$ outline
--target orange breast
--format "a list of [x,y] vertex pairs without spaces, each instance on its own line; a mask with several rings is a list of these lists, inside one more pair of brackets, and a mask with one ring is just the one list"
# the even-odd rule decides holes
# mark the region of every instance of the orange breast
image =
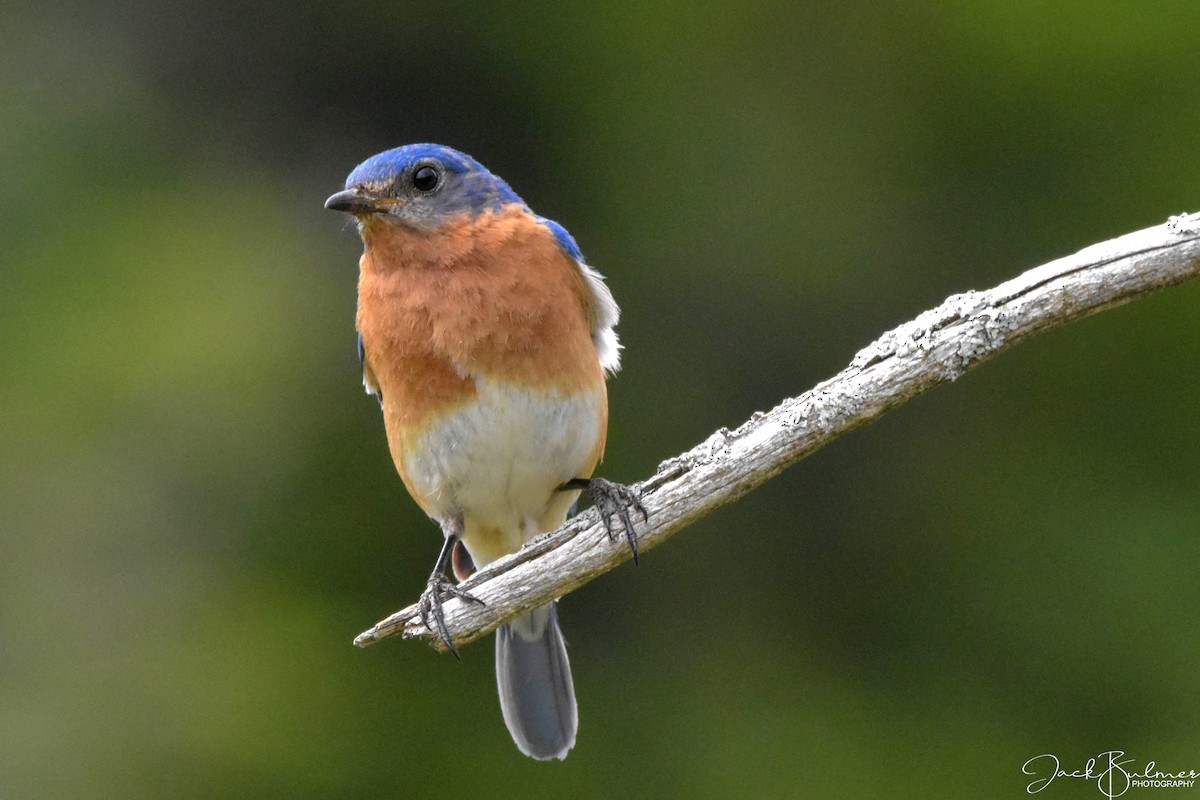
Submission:
[[547,230],[524,209],[514,208],[470,218],[465,215],[431,232],[420,232],[368,217],[365,238],[368,244],[361,260],[357,323],[363,337],[368,363],[383,393],[385,421],[393,456],[399,469],[406,440],[436,417],[475,397],[474,376],[571,393],[587,390],[603,392],[603,375],[588,326],[585,288],[581,275]]

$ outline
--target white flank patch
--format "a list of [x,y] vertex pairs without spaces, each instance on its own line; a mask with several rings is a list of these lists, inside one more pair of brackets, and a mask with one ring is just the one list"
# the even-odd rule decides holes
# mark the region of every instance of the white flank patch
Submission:
[[618,371],[620,364],[620,345],[617,335],[613,329],[619,320],[619,309],[611,292],[600,273],[583,263],[576,262],[584,277],[591,296],[589,307],[589,320],[591,334],[602,368],[610,374]]

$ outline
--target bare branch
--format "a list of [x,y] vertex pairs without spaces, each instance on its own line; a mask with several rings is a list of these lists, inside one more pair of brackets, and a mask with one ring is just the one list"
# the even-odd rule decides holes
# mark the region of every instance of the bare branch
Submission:
[[[1113,239],[1033,269],[990,290],[954,295],[937,307],[888,332],[858,353],[847,368],[798,397],[787,399],[771,411],[757,413],[734,431],[722,429],[688,452],[662,463],[655,475],[637,486],[649,515],[649,525],[635,517],[643,554],[720,506],[733,501],[845,433],[869,423],[930,388],[957,377],[1026,338],[1200,275],[1200,213],[1171,218],[1167,223]],[[631,558],[624,539],[610,541],[592,510],[477,573],[462,586],[487,604],[480,605],[449,598],[444,605],[446,626],[457,644],[465,644],[487,634],[503,622],[564,595]],[[393,635],[425,639],[441,651],[445,646],[422,625],[415,604],[388,617],[354,640],[361,647]]]

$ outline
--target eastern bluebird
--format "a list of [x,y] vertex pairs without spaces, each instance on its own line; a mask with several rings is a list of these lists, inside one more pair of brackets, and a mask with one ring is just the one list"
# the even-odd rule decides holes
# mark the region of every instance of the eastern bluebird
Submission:
[[[534,214],[507,184],[464,153],[434,144],[412,144],[375,155],[351,171],[345,186],[324,205],[354,215],[364,244],[358,287],[357,325],[364,387],[380,401],[391,455],[404,485],[420,507],[441,526],[445,541],[421,601],[422,617],[457,655],[441,615],[442,594],[480,602],[445,579],[448,561],[459,579],[563,523],[582,489],[588,488],[612,536],[611,518],[619,516],[636,559],[636,541],[629,515],[631,507],[646,514],[634,492],[591,476],[604,451],[608,413],[605,375],[619,368],[618,308],[601,275],[586,264],[575,242],[561,225]],[[553,602],[498,628],[496,642],[497,680],[503,717],[520,751],[537,759],[564,758],[576,740],[577,712],[569,663]]]

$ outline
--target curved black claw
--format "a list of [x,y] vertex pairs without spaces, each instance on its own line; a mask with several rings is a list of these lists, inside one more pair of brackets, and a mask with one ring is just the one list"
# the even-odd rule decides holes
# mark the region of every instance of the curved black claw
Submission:
[[639,560],[638,541],[630,513],[631,509],[637,510],[642,516],[644,521],[648,521],[648,513],[641,501],[639,493],[627,486],[599,478],[573,479],[563,487],[585,489],[589,494],[601,517],[610,540],[615,540],[617,535],[614,530],[613,521],[614,516],[620,519],[636,566]]
[[461,659],[460,653],[453,643],[445,623],[443,607],[443,595],[455,597],[465,602],[472,602],[485,605],[482,600],[459,587],[448,579],[439,569],[433,573],[419,599],[418,607],[422,622],[429,631],[436,631],[447,648],[457,659]]

